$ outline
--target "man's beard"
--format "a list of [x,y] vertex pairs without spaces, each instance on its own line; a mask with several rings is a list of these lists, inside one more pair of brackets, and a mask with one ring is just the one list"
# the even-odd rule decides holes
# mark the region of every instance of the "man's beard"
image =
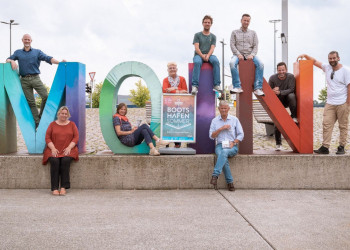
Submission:
[[332,67],[336,67],[338,63],[338,61],[331,61],[333,62],[329,62],[329,63]]
[[285,73],[281,74],[278,74],[278,78],[283,79],[285,79],[286,75]]

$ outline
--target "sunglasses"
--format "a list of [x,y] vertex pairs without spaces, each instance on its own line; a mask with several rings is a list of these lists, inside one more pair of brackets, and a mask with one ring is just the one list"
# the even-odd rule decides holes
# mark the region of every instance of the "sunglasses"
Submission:
[[331,80],[333,80],[335,72],[334,71],[331,73],[331,77],[330,75]]

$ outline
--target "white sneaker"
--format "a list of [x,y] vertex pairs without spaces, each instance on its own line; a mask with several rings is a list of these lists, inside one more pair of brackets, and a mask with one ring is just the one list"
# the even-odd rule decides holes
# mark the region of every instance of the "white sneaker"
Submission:
[[298,119],[296,118],[292,118],[295,123],[298,123]]
[[261,90],[263,89],[256,89],[255,91],[254,89],[254,94],[258,96],[264,96],[265,95],[263,91]]
[[149,155],[154,156],[159,156],[160,154],[156,148],[152,148],[149,153]]
[[230,90],[230,93],[233,94],[237,93],[238,94],[243,92],[242,88],[232,88],[234,89]]
[[192,95],[196,95],[198,92],[198,88],[194,86],[193,85],[191,93]]
[[213,87],[213,91],[219,91],[220,93],[221,90],[219,85],[217,85]]
[[276,145],[276,149],[274,150],[279,151],[281,151],[282,150],[282,146],[280,145]]
[[165,146],[169,144],[171,142],[168,142],[163,140],[160,140],[156,141],[156,146]]

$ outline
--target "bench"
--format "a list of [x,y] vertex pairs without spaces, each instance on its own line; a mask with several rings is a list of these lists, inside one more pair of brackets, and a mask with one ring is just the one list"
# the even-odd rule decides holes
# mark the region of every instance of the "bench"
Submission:
[[267,136],[271,136],[274,135],[274,124],[272,120],[261,104],[258,100],[253,100],[253,115],[257,122],[259,123],[263,123],[265,124],[266,134]]
[[[273,136],[274,134],[274,124],[272,120],[261,104],[258,100],[253,100],[253,113],[254,117],[258,123],[264,123],[265,125],[266,131],[266,135],[269,136]],[[289,108],[286,108],[287,111],[290,115],[290,111]]]

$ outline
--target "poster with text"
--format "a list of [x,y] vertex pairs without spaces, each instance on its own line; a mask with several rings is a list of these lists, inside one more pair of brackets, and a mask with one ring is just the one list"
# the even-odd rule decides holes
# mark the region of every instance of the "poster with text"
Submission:
[[162,139],[167,141],[182,142],[195,142],[196,114],[196,96],[189,94],[163,94],[162,102],[161,121],[161,135]]

